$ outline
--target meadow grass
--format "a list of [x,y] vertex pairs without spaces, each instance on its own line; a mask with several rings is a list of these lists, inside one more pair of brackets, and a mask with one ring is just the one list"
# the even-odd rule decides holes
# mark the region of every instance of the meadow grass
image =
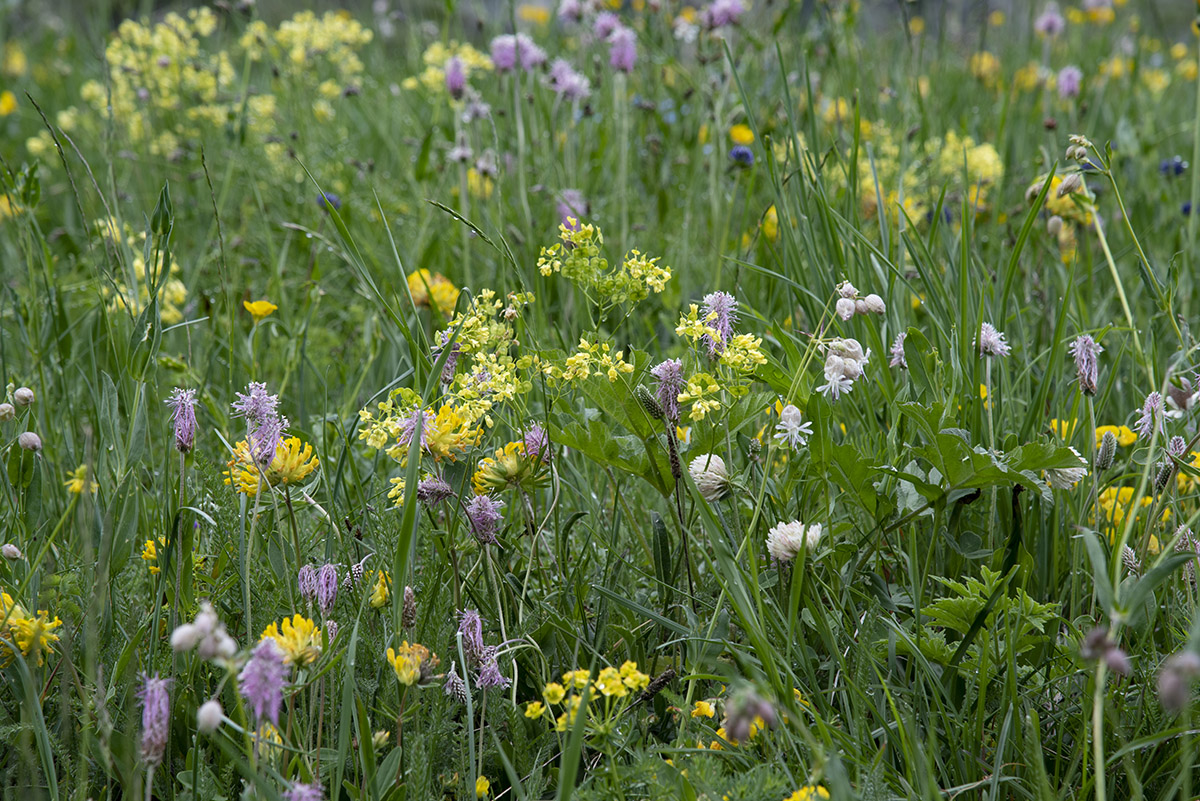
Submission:
[[855,2],[566,2],[562,6],[450,4],[310,13],[242,5],[133,11],[96,6],[73,18],[25,7],[1,24],[0,101],[0,457],[0,773],[6,798],[494,799],[1195,798],[1194,680],[1200,671],[1195,522],[1200,510],[1195,313],[1200,143],[1195,6],[1135,1],[932,10],[909,4],[865,15]]

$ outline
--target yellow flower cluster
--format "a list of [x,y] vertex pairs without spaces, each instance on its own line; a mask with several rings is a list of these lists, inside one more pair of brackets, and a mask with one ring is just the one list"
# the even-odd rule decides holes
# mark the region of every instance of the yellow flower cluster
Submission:
[[283,654],[286,662],[293,665],[302,666],[311,663],[317,659],[321,653],[322,641],[321,632],[314,621],[296,613],[291,619],[284,618],[281,624],[271,623],[263,632],[259,640],[272,639]]
[[684,390],[677,399],[680,403],[693,404],[689,413],[689,418],[695,422],[704,419],[707,414],[720,408],[721,404],[718,398],[720,387],[712,376],[707,373],[694,373],[689,379]]
[[6,592],[0,592],[0,619],[3,623],[0,633],[0,665],[9,665],[18,649],[24,657],[34,659],[39,667],[44,664],[44,655],[53,652],[53,644],[59,640],[59,636],[53,631],[63,624],[57,616],[51,620],[46,611],[40,609],[36,615],[29,614]]
[[440,273],[433,273],[423,268],[412,272],[407,277],[408,289],[416,306],[436,309],[444,317],[448,317],[454,310],[460,291],[452,282]]
[[490,58],[470,45],[452,41],[447,44],[439,41],[433,43],[424,51],[422,58],[425,68],[419,75],[406,78],[400,85],[407,90],[414,90],[421,88],[430,93],[445,92],[445,65],[451,58],[456,57],[462,62],[464,74],[469,78],[472,72],[489,72],[493,70],[493,64]]
[[493,290],[484,289],[468,310],[455,316],[441,336],[446,338],[457,329],[456,341],[463,357],[459,361],[447,398],[454,403],[465,420],[473,426],[482,421],[488,428],[493,424],[491,413],[493,409],[530,391],[533,384],[521,374],[532,366],[532,356],[514,357],[517,344],[514,326],[520,318],[523,307],[535,301],[533,293],[510,293],[502,301]]
[[798,789],[782,801],[812,801],[827,800],[831,797],[829,791],[823,786],[808,785]]
[[534,719],[542,717],[548,707],[560,706],[562,710],[555,722],[556,731],[565,732],[574,724],[582,702],[578,693],[591,685],[589,704],[603,698],[611,713],[613,703],[627,698],[632,699],[631,692],[643,690],[649,685],[650,677],[639,670],[636,662],[626,661],[619,668],[610,666],[603,668],[593,682],[590,670],[580,669],[564,672],[561,682],[551,682],[544,686],[542,695],[545,705],[538,701],[531,702],[526,706],[525,716]]
[[332,67],[335,77],[346,85],[363,73],[363,66],[356,51],[373,39],[373,32],[363,26],[348,11],[331,11],[318,18],[312,11],[301,11],[272,31],[261,19],[250,23],[238,43],[253,61],[269,59],[273,66],[283,74],[313,80],[314,72],[326,66]]
[[64,484],[69,493],[78,495],[86,493],[91,494],[95,494],[98,490],[99,485],[89,474],[89,469],[87,464],[82,464],[75,470],[68,473],[68,479]]
[[593,302],[603,308],[622,303],[636,303],[646,298],[650,292],[661,293],[672,276],[670,269],[659,264],[660,258],[647,256],[636,249],[631,249],[626,255],[619,269],[609,271],[608,261],[600,254],[604,235],[598,227],[570,218],[559,227],[560,242],[541,248],[536,266],[544,277],[558,273],[579,285]]
[[410,645],[406,640],[398,649],[388,648],[387,653],[387,662],[391,664],[398,679],[403,686],[408,687],[428,679],[440,661],[437,656],[431,653],[425,646],[415,643]]
[[391,576],[383,571],[377,571],[377,577],[369,601],[372,608],[379,609],[386,605],[389,599],[390,595]]
[[[128,275],[118,275],[115,287],[105,286],[102,291],[104,296],[109,298],[109,311],[126,310],[133,316],[138,316],[150,301],[151,284],[157,285],[157,298],[161,321],[167,325],[173,325],[183,320],[182,306],[187,302],[188,289],[178,277],[181,271],[180,265],[172,259],[167,276],[162,275],[164,258],[160,253],[154,270],[147,276],[147,265],[143,255],[146,238],[145,231],[134,233],[128,224],[120,226],[113,218],[97,220],[95,224],[101,238],[111,247],[124,250],[130,257]],[[124,278],[131,278],[136,284],[136,290],[132,289]]]
[[239,493],[256,496],[261,486],[269,488],[285,484],[294,484],[302,481],[319,467],[320,459],[314,455],[311,444],[303,443],[297,436],[280,441],[270,464],[260,472],[253,459],[246,441],[239,441],[235,447],[233,457],[229,462],[224,483],[231,486]]
[[620,375],[632,373],[634,369],[633,365],[624,359],[624,351],[611,352],[611,346],[607,343],[589,343],[585,338],[581,338],[578,352],[567,358],[562,368],[549,364],[544,366],[545,373],[550,377],[570,382],[589,378],[594,372],[606,376],[611,383],[617,381]]
[[[1105,522],[1111,525],[1110,540],[1115,541],[1117,535],[1132,507],[1133,500],[1136,490],[1132,487],[1108,487],[1099,494],[1098,501]],[[1150,506],[1155,500],[1154,496],[1147,495],[1140,498],[1139,507],[1144,508]],[[1151,553],[1157,553],[1159,548],[1157,539],[1152,537],[1150,547]],[[1163,509],[1162,520],[1167,520],[1170,516],[1170,508]]]

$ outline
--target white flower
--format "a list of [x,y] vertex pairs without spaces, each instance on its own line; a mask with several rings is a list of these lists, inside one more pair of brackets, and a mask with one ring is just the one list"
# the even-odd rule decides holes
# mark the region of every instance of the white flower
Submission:
[[177,652],[184,652],[192,650],[198,644],[205,634],[193,623],[184,623],[176,628],[172,633],[170,639],[170,643],[173,650]]
[[729,476],[725,463],[720,456],[713,454],[707,454],[694,458],[689,465],[689,471],[703,498],[711,503],[718,500],[729,492]]
[[837,401],[842,393],[847,393],[851,391],[854,383],[844,375],[840,375],[827,376],[827,383],[817,387],[817,391],[827,396],[833,401]]
[[817,388],[818,391],[829,396],[836,401],[842,392],[850,392],[853,382],[863,375],[865,366],[870,359],[870,350],[864,351],[858,340],[835,338],[826,344],[827,356],[824,368],[824,376],[827,383]]
[[883,299],[877,294],[872,293],[866,296],[864,300],[865,305],[868,312],[876,314],[884,314],[886,309]]
[[898,366],[903,369],[907,369],[907,364],[904,349],[904,343],[907,333],[905,332],[899,332],[890,349],[891,359],[888,365],[892,367]]
[[997,356],[1007,357],[1010,353],[1011,349],[1004,339],[1004,334],[996,329],[990,323],[984,322],[981,327],[977,342],[980,355],[992,357]]
[[220,726],[224,719],[223,707],[217,699],[210,699],[198,708],[197,715],[197,727],[200,732],[204,734],[212,734]]
[[1069,490],[1086,476],[1088,472],[1085,461],[1075,448],[1071,447],[1070,449],[1080,461],[1080,467],[1052,469],[1046,471],[1048,481],[1054,489]]
[[857,297],[858,293],[857,289],[848,281],[842,281],[836,288],[837,291],[841,298],[854,300]]
[[822,528],[820,524],[806,526],[798,521],[780,523],[770,529],[766,540],[768,550],[773,559],[780,561],[790,561],[804,549],[811,551],[815,548],[821,538]]
[[843,320],[848,320],[856,313],[856,302],[852,299],[843,297],[837,300],[835,310],[837,315]]
[[789,404],[782,409],[780,416],[780,422],[775,426],[777,433],[773,436],[793,449],[801,447],[807,444],[808,437],[812,435],[812,426],[810,422],[803,421],[801,412],[795,405]]
[[22,558],[22,553],[18,547],[11,543],[6,543],[2,546],[0,546],[0,554],[6,559],[15,561]]

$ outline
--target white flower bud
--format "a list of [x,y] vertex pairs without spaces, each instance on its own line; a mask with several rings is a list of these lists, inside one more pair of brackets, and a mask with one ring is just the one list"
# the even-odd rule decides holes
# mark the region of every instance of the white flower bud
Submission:
[[1072,173],[1064,178],[1057,191],[1057,197],[1062,198],[1070,194],[1077,192],[1083,185],[1083,181],[1082,176],[1078,173]]
[[13,392],[13,400],[18,407],[23,407],[31,405],[35,399],[34,391],[27,387],[20,387]]
[[177,652],[184,652],[189,651],[196,647],[203,635],[203,634],[195,624],[190,623],[186,623],[177,627],[171,634],[170,641],[173,650]]
[[868,313],[868,311],[865,299],[860,298],[855,300],[855,312],[858,314],[864,315]]
[[844,281],[836,287],[838,293],[842,298],[853,299],[857,297],[858,291],[849,281]]
[[883,299],[877,294],[871,293],[865,299],[865,305],[868,312],[876,314],[884,314],[886,309]]
[[1056,215],[1050,217],[1047,223],[1047,232],[1052,236],[1057,237],[1062,230],[1064,223],[1061,217]]
[[16,414],[14,405],[8,403],[0,403],[0,421],[10,421],[14,419]]
[[0,555],[9,560],[18,560],[22,558],[22,553],[18,547],[11,543],[6,543],[0,547]]
[[39,436],[33,432],[26,431],[20,434],[18,438],[18,443],[23,449],[39,453],[42,449],[42,442]]
[[224,719],[223,707],[217,699],[211,699],[199,707],[197,714],[197,729],[204,734],[211,734],[219,728]]
[[853,299],[843,298],[838,299],[835,307],[837,315],[843,320],[848,320],[856,313],[856,304]]

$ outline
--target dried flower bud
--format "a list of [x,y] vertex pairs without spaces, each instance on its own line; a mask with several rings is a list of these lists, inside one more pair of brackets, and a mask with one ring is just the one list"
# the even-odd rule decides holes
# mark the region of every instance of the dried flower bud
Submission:
[[417,613],[417,609],[415,599],[415,592],[411,586],[405,585],[404,592],[402,610],[402,626],[407,629],[414,625]]
[[652,392],[643,385],[638,385],[635,390],[635,396],[643,408],[650,417],[655,420],[662,420],[665,414],[662,406]]
[[1163,491],[1170,481],[1174,468],[1172,462],[1163,462],[1159,465],[1155,480],[1155,493]]
[[5,543],[0,548],[0,554],[6,559],[13,561],[21,559],[23,555],[19,548],[13,544],[9,543]]
[[18,444],[23,449],[39,453],[42,449],[42,442],[39,436],[33,432],[26,431],[20,434],[18,438]]
[[0,422],[5,422],[13,420],[16,414],[14,405],[8,403],[0,403]]
[[1112,467],[1115,457],[1117,442],[1115,435],[1110,431],[1106,431],[1102,439],[1101,446],[1096,458],[1096,469],[1099,473]]
[[34,391],[27,387],[20,387],[13,392],[13,402],[19,407],[25,407],[34,403],[35,397]]

